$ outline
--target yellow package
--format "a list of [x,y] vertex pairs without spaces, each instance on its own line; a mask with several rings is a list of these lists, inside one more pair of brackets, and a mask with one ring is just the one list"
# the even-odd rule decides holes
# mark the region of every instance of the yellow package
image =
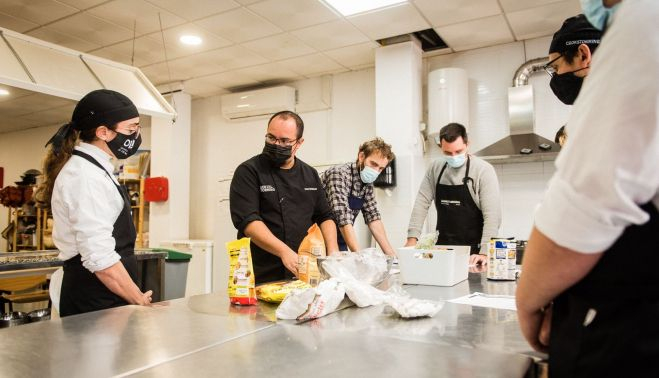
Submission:
[[317,286],[320,280],[320,273],[317,264],[317,258],[326,255],[326,251],[323,236],[321,231],[317,224],[313,224],[309,229],[307,235],[303,240],[298,249],[298,278],[303,281],[313,286]]
[[230,266],[229,271],[228,294],[231,303],[242,305],[255,305],[257,302],[255,287],[255,279],[254,277],[249,238],[244,238],[237,240],[225,243],[229,258]]
[[272,303],[280,303],[283,301],[287,294],[296,289],[304,289],[311,288],[310,285],[300,280],[295,280],[297,281],[287,282],[283,281],[261,285],[256,287],[257,298],[264,301]]

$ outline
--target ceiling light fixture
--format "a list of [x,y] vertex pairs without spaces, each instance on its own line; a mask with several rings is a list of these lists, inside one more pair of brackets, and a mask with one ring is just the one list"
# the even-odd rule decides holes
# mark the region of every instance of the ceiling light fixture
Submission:
[[5,89],[1,89],[0,87],[0,96],[7,96],[11,93],[7,90]]
[[199,36],[191,35],[184,35],[179,38],[181,43],[188,45],[194,45],[194,46],[202,44],[202,40]]
[[324,0],[328,5],[346,17],[360,13],[380,9],[382,8],[408,2],[405,0],[358,0],[360,1],[352,0]]

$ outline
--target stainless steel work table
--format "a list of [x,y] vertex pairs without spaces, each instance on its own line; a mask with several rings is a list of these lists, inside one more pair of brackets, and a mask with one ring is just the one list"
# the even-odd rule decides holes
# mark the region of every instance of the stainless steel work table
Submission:
[[[515,312],[447,303],[434,318],[404,320],[385,312],[384,305],[365,308],[351,307],[307,323],[283,322],[273,323],[275,306],[266,304],[250,307],[229,306],[225,293],[215,293],[172,301],[166,306],[152,308],[131,306],[0,330],[0,338],[12,341],[0,350],[0,376],[86,376],[133,375],[151,377],[174,376],[220,376],[224,377],[301,376],[309,375],[314,377],[357,376],[364,377],[399,376],[522,377],[532,367],[532,359],[525,354],[531,350],[519,331]],[[515,282],[488,282],[481,274],[470,274],[469,280],[450,288],[419,286],[405,287],[415,298],[450,299],[476,291],[494,294],[514,294]]]

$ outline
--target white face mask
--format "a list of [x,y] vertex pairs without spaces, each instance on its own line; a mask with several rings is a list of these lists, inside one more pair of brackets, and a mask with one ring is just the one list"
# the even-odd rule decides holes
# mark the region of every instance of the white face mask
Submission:
[[460,167],[465,163],[466,159],[466,153],[462,153],[462,154],[451,156],[446,156],[446,161],[451,168],[458,168]]
[[366,184],[370,184],[374,182],[377,178],[379,176],[380,172],[375,169],[371,167],[365,166],[360,172],[360,177],[362,181]]
[[597,29],[602,31],[611,23],[613,16],[619,5],[619,3],[610,8],[605,7],[602,0],[581,0],[581,4],[584,14],[590,23]]

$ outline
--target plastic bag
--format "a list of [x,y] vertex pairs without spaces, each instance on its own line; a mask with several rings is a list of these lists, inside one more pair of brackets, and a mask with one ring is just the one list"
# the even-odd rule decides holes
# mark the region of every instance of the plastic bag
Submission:
[[288,319],[307,320],[319,318],[335,311],[343,300],[345,296],[345,289],[342,283],[335,279],[323,281],[315,288],[307,289],[301,291],[297,290],[290,293],[276,310],[276,316],[280,319]]
[[401,317],[405,318],[428,317],[432,317],[443,308],[443,302],[439,302],[408,297],[402,296],[392,296],[387,299],[386,303],[398,313]]
[[326,254],[324,239],[321,231],[317,224],[313,224],[308,230],[307,235],[301,243],[298,249],[298,278],[312,286],[318,285],[320,278],[320,274],[317,263],[317,258],[325,256]]
[[427,250],[432,249],[436,244],[438,239],[439,233],[437,230],[432,233],[425,234],[420,237],[415,247],[416,249]]
[[244,238],[237,240],[225,243],[230,263],[228,289],[228,293],[231,303],[243,305],[255,305],[257,302],[255,287],[255,279],[254,277],[249,238]]

